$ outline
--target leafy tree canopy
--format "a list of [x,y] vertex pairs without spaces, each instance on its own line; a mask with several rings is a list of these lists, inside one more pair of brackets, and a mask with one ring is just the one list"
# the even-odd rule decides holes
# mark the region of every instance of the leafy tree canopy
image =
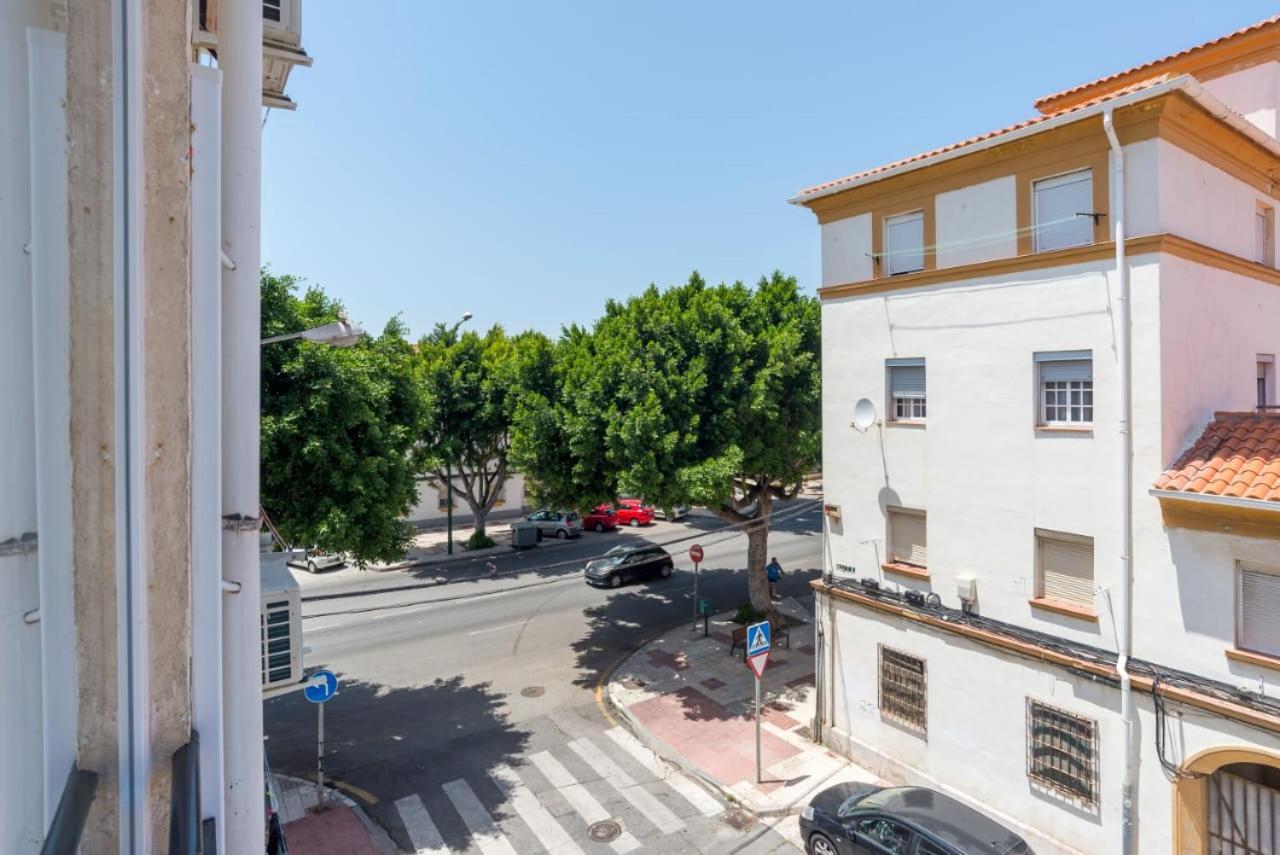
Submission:
[[[401,560],[412,530],[403,518],[416,500],[416,483],[410,453],[421,411],[421,396],[413,375],[414,356],[402,320],[393,317],[378,337],[367,337],[352,348],[335,348],[303,341],[282,342],[262,348],[261,486],[262,505],[284,538],[295,545],[347,553],[356,564]],[[314,285],[298,295],[299,279],[264,270],[261,279],[262,337],[295,332],[336,320],[343,307]]]

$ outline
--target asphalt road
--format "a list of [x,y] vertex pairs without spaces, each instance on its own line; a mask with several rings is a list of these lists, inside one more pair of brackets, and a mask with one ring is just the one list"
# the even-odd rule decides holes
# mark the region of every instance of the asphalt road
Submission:
[[[762,823],[741,832],[710,816],[630,754],[595,689],[612,667],[649,637],[692,617],[694,579],[686,548],[695,540],[705,547],[698,591],[720,610],[746,601],[746,539],[711,516],[692,516],[683,521],[585,536],[571,543],[495,557],[496,578],[489,578],[488,560],[378,574],[349,571],[303,578],[306,667],[327,667],[339,674],[343,688],[326,707],[326,773],[367,806],[371,814],[406,851],[434,851],[423,841],[438,840],[442,851],[503,852],[499,838],[522,852],[553,848],[557,828],[576,829],[570,851],[605,851],[611,847],[585,840],[592,811],[569,796],[587,791],[639,849],[668,852],[770,851],[786,844]],[[783,505],[769,547],[787,570],[783,593],[804,597],[821,566],[820,505],[812,501]],[[305,777],[315,774],[316,709],[297,692],[266,702],[267,751],[274,769]],[[583,583],[582,562],[631,537],[670,545],[677,567],[673,576],[604,591]],[[639,800],[611,774],[619,771],[651,796]],[[670,807],[659,824],[647,815],[654,800]],[[515,799],[507,775],[516,776]],[[547,757],[561,767],[547,771]]]

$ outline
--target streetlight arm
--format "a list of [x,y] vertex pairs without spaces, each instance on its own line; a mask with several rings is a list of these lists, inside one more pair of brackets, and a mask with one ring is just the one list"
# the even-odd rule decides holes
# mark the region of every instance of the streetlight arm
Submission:
[[325,344],[336,347],[349,347],[354,345],[366,334],[363,329],[343,319],[299,332],[274,336],[261,340],[261,346],[270,344],[302,338],[313,342]]

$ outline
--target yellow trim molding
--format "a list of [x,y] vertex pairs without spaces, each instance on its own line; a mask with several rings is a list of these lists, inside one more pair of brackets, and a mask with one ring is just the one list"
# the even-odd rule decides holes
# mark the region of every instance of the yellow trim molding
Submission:
[[1208,852],[1207,819],[1207,776],[1226,766],[1239,763],[1255,763],[1280,769],[1280,753],[1253,748],[1228,746],[1206,750],[1196,754],[1186,760],[1181,768],[1188,776],[1175,778],[1172,785],[1173,811],[1173,852],[1179,855],[1201,855]]

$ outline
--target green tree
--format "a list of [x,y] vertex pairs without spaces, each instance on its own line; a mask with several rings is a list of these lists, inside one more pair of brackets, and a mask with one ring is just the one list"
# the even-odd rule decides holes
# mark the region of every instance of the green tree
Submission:
[[624,303],[611,301],[592,329],[567,328],[557,344],[553,394],[525,396],[517,410],[513,434],[513,461],[532,479],[535,493],[552,502],[583,506],[622,493],[640,495],[664,508],[684,503],[707,507],[725,521],[742,527],[748,538],[748,587],[752,606],[763,611],[770,606],[766,573],[768,535],[774,500],[792,498],[820,458],[820,320],[817,300],[801,294],[794,279],[775,272],[752,288],[740,284],[708,286],[696,272],[686,284],[661,291],[654,286]]
[[418,344],[418,378],[425,405],[414,452],[418,471],[432,476],[438,484],[447,484],[452,477],[454,493],[467,504],[474,518],[476,538],[483,538],[487,519],[509,475],[510,426],[520,395],[550,391],[553,352],[550,341],[540,333],[526,332],[510,338],[497,324],[482,336],[472,331],[460,335],[440,324]]
[[[416,481],[410,454],[421,409],[421,398],[413,377],[413,350],[405,339],[406,330],[400,318],[392,318],[380,335],[348,348],[334,348],[302,341],[279,342],[262,349],[261,494],[264,508],[285,540],[296,545],[346,553],[359,566],[402,559],[413,530],[404,517],[416,501]],[[299,279],[264,270],[261,279],[263,337],[295,332],[335,320],[343,307],[314,285],[298,296]]]

